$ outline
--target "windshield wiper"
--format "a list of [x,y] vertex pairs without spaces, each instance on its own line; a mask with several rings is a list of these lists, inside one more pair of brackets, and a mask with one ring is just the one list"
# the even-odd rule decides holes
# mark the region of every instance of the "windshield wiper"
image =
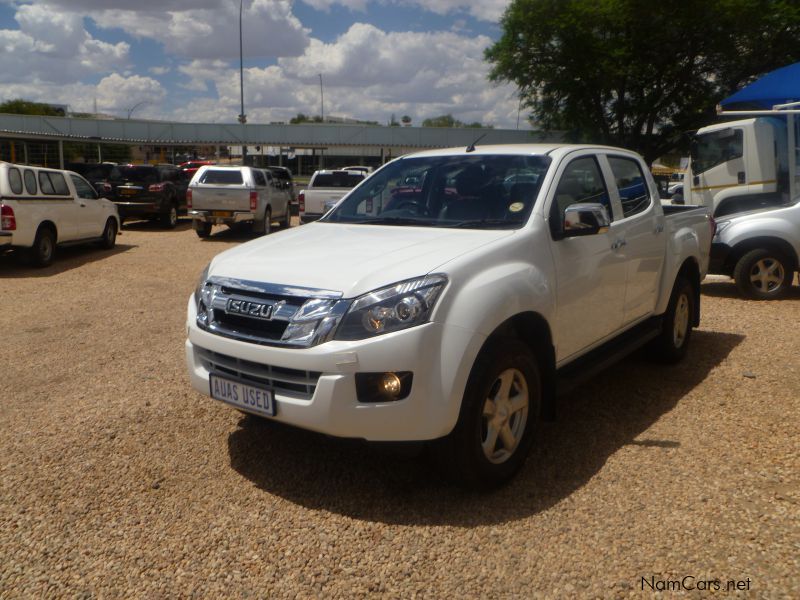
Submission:
[[499,227],[518,226],[522,224],[522,221],[517,221],[502,219],[476,219],[474,220],[467,220],[444,226],[454,228],[473,228],[477,229],[486,228]]

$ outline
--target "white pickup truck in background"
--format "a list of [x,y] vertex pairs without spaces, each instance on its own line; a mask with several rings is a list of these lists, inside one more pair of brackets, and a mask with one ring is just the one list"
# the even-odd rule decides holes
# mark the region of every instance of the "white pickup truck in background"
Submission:
[[192,178],[186,193],[188,212],[193,221],[193,227],[198,236],[202,238],[208,237],[214,224],[234,225],[240,223],[252,223],[253,229],[256,233],[270,234],[273,221],[278,221],[281,227],[286,228],[290,227],[292,190],[288,187],[278,183],[271,171],[245,166],[228,166],[206,165],[200,167]]
[[313,174],[307,187],[298,194],[300,222],[307,223],[318,219],[331,208],[347,193],[368,175],[364,170],[319,170]]
[[507,480],[520,468],[537,436],[537,422],[554,414],[555,396],[646,343],[659,358],[672,363],[683,357],[700,316],[700,283],[707,271],[713,226],[708,207],[661,206],[657,187],[644,161],[634,153],[617,148],[573,145],[511,145],[430,151],[399,158],[376,171],[320,221],[239,246],[216,256],[204,271],[188,304],[186,355],[190,379],[196,390],[244,411],[329,435],[379,441],[436,441],[435,446],[449,473],[469,485],[492,486]]
[[47,266],[53,261],[57,246],[97,242],[105,249],[114,248],[120,224],[117,208],[112,201],[99,197],[93,186],[76,172],[0,162],[0,252],[16,248],[35,266]]

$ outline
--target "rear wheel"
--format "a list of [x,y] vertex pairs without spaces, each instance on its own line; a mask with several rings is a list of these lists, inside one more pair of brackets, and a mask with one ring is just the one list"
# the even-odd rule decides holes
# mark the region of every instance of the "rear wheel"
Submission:
[[115,219],[109,218],[105,226],[100,244],[103,249],[112,249],[115,245],[117,233],[117,225]]
[[676,280],[664,318],[661,334],[651,342],[650,349],[657,360],[667,363],[675,363],[681,360],[686,354],[692,331],[695,309],[695,289],[686,278],[679,276]]
[[171,229],[175,228],[177,224],[177,206],[173,203],[169,205],[169,211],[160,215],[160,223],[164,228]]
[[745,296],[749,298],[766,300],[781,297],[791,286],[793,275],[793,269],[791,263],[782,253],[767,249],[757,249],[746,253],[740,258],[735,267],[733,275],[738,289]]
[[27,255],[29,260],[34,266],[43,267],[50,265],[53,260],[55,252],[56,238],[54,231],[48,227],[40,227],[36,235],[33,245],[28,251]]
[[291,213],[289,205],[287,203],[286,207],[285,214],[281,221],[281,228],[286,229],[291,228]]
[[202,238],[206,238],[210,236],[212,228],[212,223],[195,220],[193,226],[194,224],[194,229],[198,237]]
[[263,226],[262,231],[265,236],[271,233],[272,225],[272,215],[270,207],[265,208],[265,215],[263,221]]
[[441,442],[440,453],[443,468],[458,481],[471,487],[486,488],[495,487],[509,480],[523,465],[537,434],[541,401],[541,380],[537,363],[530,349],[519,340],[505,339],[484,348],[478,356],[469,377],[458,422],[453,432]]

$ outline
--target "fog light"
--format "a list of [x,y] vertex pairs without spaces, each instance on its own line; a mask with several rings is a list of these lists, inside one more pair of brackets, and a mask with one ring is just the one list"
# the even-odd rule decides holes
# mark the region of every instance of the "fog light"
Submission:
[[410,393],[413,380],[413,372],[386,372],[382,373],[355,373],[355,380],[358,403],[370,403],[391,402],[405,399]]
[[392,373],[384,373],[382,380],[382,385],[383,391],[389,395],[393,396],[397,396],[401,391],[401,383],[400,379],[396,374]]

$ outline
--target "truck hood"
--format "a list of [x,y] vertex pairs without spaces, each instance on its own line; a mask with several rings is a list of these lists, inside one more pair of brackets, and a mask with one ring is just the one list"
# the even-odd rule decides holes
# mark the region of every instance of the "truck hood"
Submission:
[[398,281],[426,275],[455,258],[497,241],[514,235],[515,230],[482,230],[313,223],[260,238],[219,254],[211,263],[208,275],[260,282],[321,289],[339,292],[345,297],[351,298]]

